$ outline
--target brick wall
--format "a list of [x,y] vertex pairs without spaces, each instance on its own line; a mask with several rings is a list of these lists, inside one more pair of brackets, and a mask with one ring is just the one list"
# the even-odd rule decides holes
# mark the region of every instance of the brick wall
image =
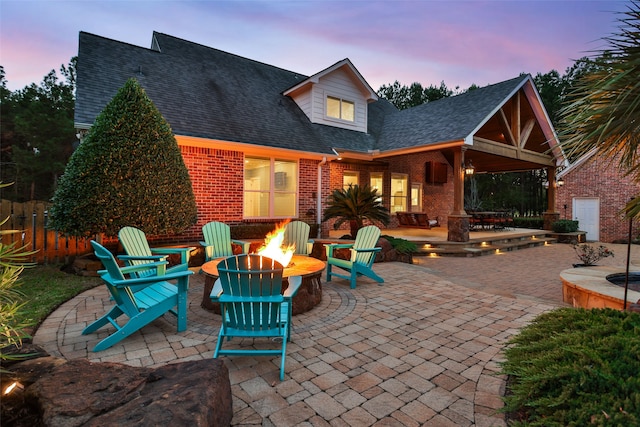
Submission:
[[[558,188],[556,200],[556,211],[560,213],[560,219],[570,219],[574,218],[573,209],[573,198],[598,198],[600,213],[600,241],[609,243],[620,239],[627,239],[629,224],[620,213],[627,201],[632,197],[636,196],[640,191],[640,186],[617,170],[617,159],[612,162],[600,158],[596,155],[563,176],[565,183],[562,187]],[[637,236],[640,232],[640,224],[634,224],[633,237]],[[563,209],[566,204],[567,210]]]
[[[254,221],[243,221],[243,192],[244,152],[181,145],[180,148],[191,179],[198,210],[198,217],[196,225],[186,231],[179,237],[179,241],[196,241],[202,238],[201,229],[203,225],[211,221],[220,221],[233,226],[245,222],[260,222],[260,220]],[[298,219],[312,224],[316,224],[317,166],[320,161],[305,159],[301,159],[299,163],[299,182]]]

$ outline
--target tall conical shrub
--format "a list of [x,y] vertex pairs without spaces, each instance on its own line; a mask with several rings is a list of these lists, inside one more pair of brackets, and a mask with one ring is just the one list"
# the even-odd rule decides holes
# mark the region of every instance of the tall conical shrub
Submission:
[[64,234],[74,236],[89,236],[101,233],[114,237],[123,226],[134,226],[150,234],[171,234],[178,233],[193,225],[196,221],[197,209],[190,178],[175,138],[169,125],[135,79],[129,79],[100,114],[82,142],[72,155],[53,197],[53,204],[50,210],[50,227]]

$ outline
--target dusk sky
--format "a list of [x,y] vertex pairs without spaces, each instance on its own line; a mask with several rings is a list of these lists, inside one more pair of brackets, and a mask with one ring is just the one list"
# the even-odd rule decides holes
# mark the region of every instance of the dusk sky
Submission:
[[423,86],[438,85],[443,80],[449,89],[466,89],[472,84],[483,86],[516,77],[522,72],[534,74],[558,70],[561,76],[574,61],[606,46],[602,38],[616,32],[619,13],[628,9],[629,1],[551,1],[547,0],[459,1],[397,0],[377,1],[271,0],[235,1],[115,0],[109,1],[87,0],[0,0],[0,63],[4,68],[8,89],[16,90],[32,83],[39,84],[50,70],[59,68],[77,54],[79,32],[83,31],[139,46],[150,47],[153,30],[310,76],[345,58],[349,58],[374,90],[398,80],[403,86],[419,81]]

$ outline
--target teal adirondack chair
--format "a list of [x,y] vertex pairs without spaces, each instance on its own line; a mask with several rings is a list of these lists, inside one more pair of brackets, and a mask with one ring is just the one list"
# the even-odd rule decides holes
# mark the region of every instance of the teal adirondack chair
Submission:
[[[286,345],[290,339],[291,317],[291,299],[296,293],[301,283],[301,276],[288,277],[289,285],[283,296],[282,283],[283,267],[275,260],[255,254],[229,257],[218,264],[219,277],[215,287],[222,287],[222,294],[215,296],[221,307],[221,317],[222,321],[213,358],[223,355],[281,356],[280,381],[284,380]],[[223,342],[234,337],[245,338],[280,338],[272,341],[279,344],[280,348],[268,349],[243,346],[239,348],[222,348]]]
[[242,254],[247,254],[250,247],[250,242],[243,241],[239,240],[231,239],[230,227],[225,223],[213,221],[206,224],[202,227],[204,241],[199,242],[205,248],[205,262],[222,257],[234,256],[232,245],[232,243],[242,246]]
[[[107,324],[111,324],[116,330],[108,336],[103,339],[92,349],[96,352],[104,350],[112,346],[166,313],[170,312],[177,317],[177,331],[181,332],[187,329],[187,293],[189,282],[189,275],[194,273],[189,270],[176,271],[170,274],[163,274],[167,261],[156,262],[120,267],[111,253],[96,241],[90,241],[95,253],[106,269],[99,272],[109,291],[115,304],[107,313],[92,323],[83,330],[81,334],[86,335],[94,332]],[[126,278],[125,275],[150,269],[154,274],[136,278]],[[122,325],[116,321],[123,315],[129,319]],[[175,284],[167,282],[169,280],[176,280]]]
[[[382,249],[376,246],[381,233],[378,227],[372,225],[361,228],[357,233],[356,238],[353,244],[325,244],[327,259],[327,282],[331,281],[332,276],[340,277],[349,280],[351,288],[356,288],[356,281],[358,276],[365,276],[374,280],[379,283],[384,283],[384,279],[375,273],[372,268],[376,254]],[[351,258],[347,260],[334,257],[334,250],[340,248],[349,248],[351,251]],[[350,274],[341,274],[333,271],[333,267],[337,267],[349,273]]]
[[307,223],[300,221],[293,221],[286,224],[284,234],[283,245],[288,246],[295,243],[295,255],[310,255],[313,249],[313,240],[309,240],[310,227]]
[[[181,263],[167,269],[167,273],[178,271],[188,270],[188,265],[190,252],[196,247],[172,248],[167,247],[161,248],[151,248],[148,243],[145,233],[141,230],[134,227],[127,226],[122,228],[119,232],[118,237],[127,255],[119,255],[118,258],[124,261],[128,265],[134,265],[145,264],[156,261],[165,261],[170,254],[180,254],[181,258]],[[155,273],[150,270],[144,270],[136,273],[137,277],[143,277],[146,275],[152,275]]]

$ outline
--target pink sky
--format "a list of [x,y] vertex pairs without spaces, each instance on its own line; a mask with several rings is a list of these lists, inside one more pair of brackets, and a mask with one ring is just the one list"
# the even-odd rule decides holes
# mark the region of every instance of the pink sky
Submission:
[[538,1],[501,0],[486,1],[370,0],[333,1],[317,0],[226,1],[78,0],[0,0],[0,63],[4,68],[8,89],[16,90],[32,83],[39,84],[49,71],[69,62],[77,54],[78,32],[83,31],[139,46],[149,47],[154,30],[310,76],[344,58],[349,58],[374,90],[397,80],[405,86],[417,81],[424,86],[446,84],[450,89],[495,83],[518,76],[522,72],[534,74],[558,70],[562,75],[575,60],[605,46],[602,38],[616,31],[618,14],[631,4],[627,1]]

